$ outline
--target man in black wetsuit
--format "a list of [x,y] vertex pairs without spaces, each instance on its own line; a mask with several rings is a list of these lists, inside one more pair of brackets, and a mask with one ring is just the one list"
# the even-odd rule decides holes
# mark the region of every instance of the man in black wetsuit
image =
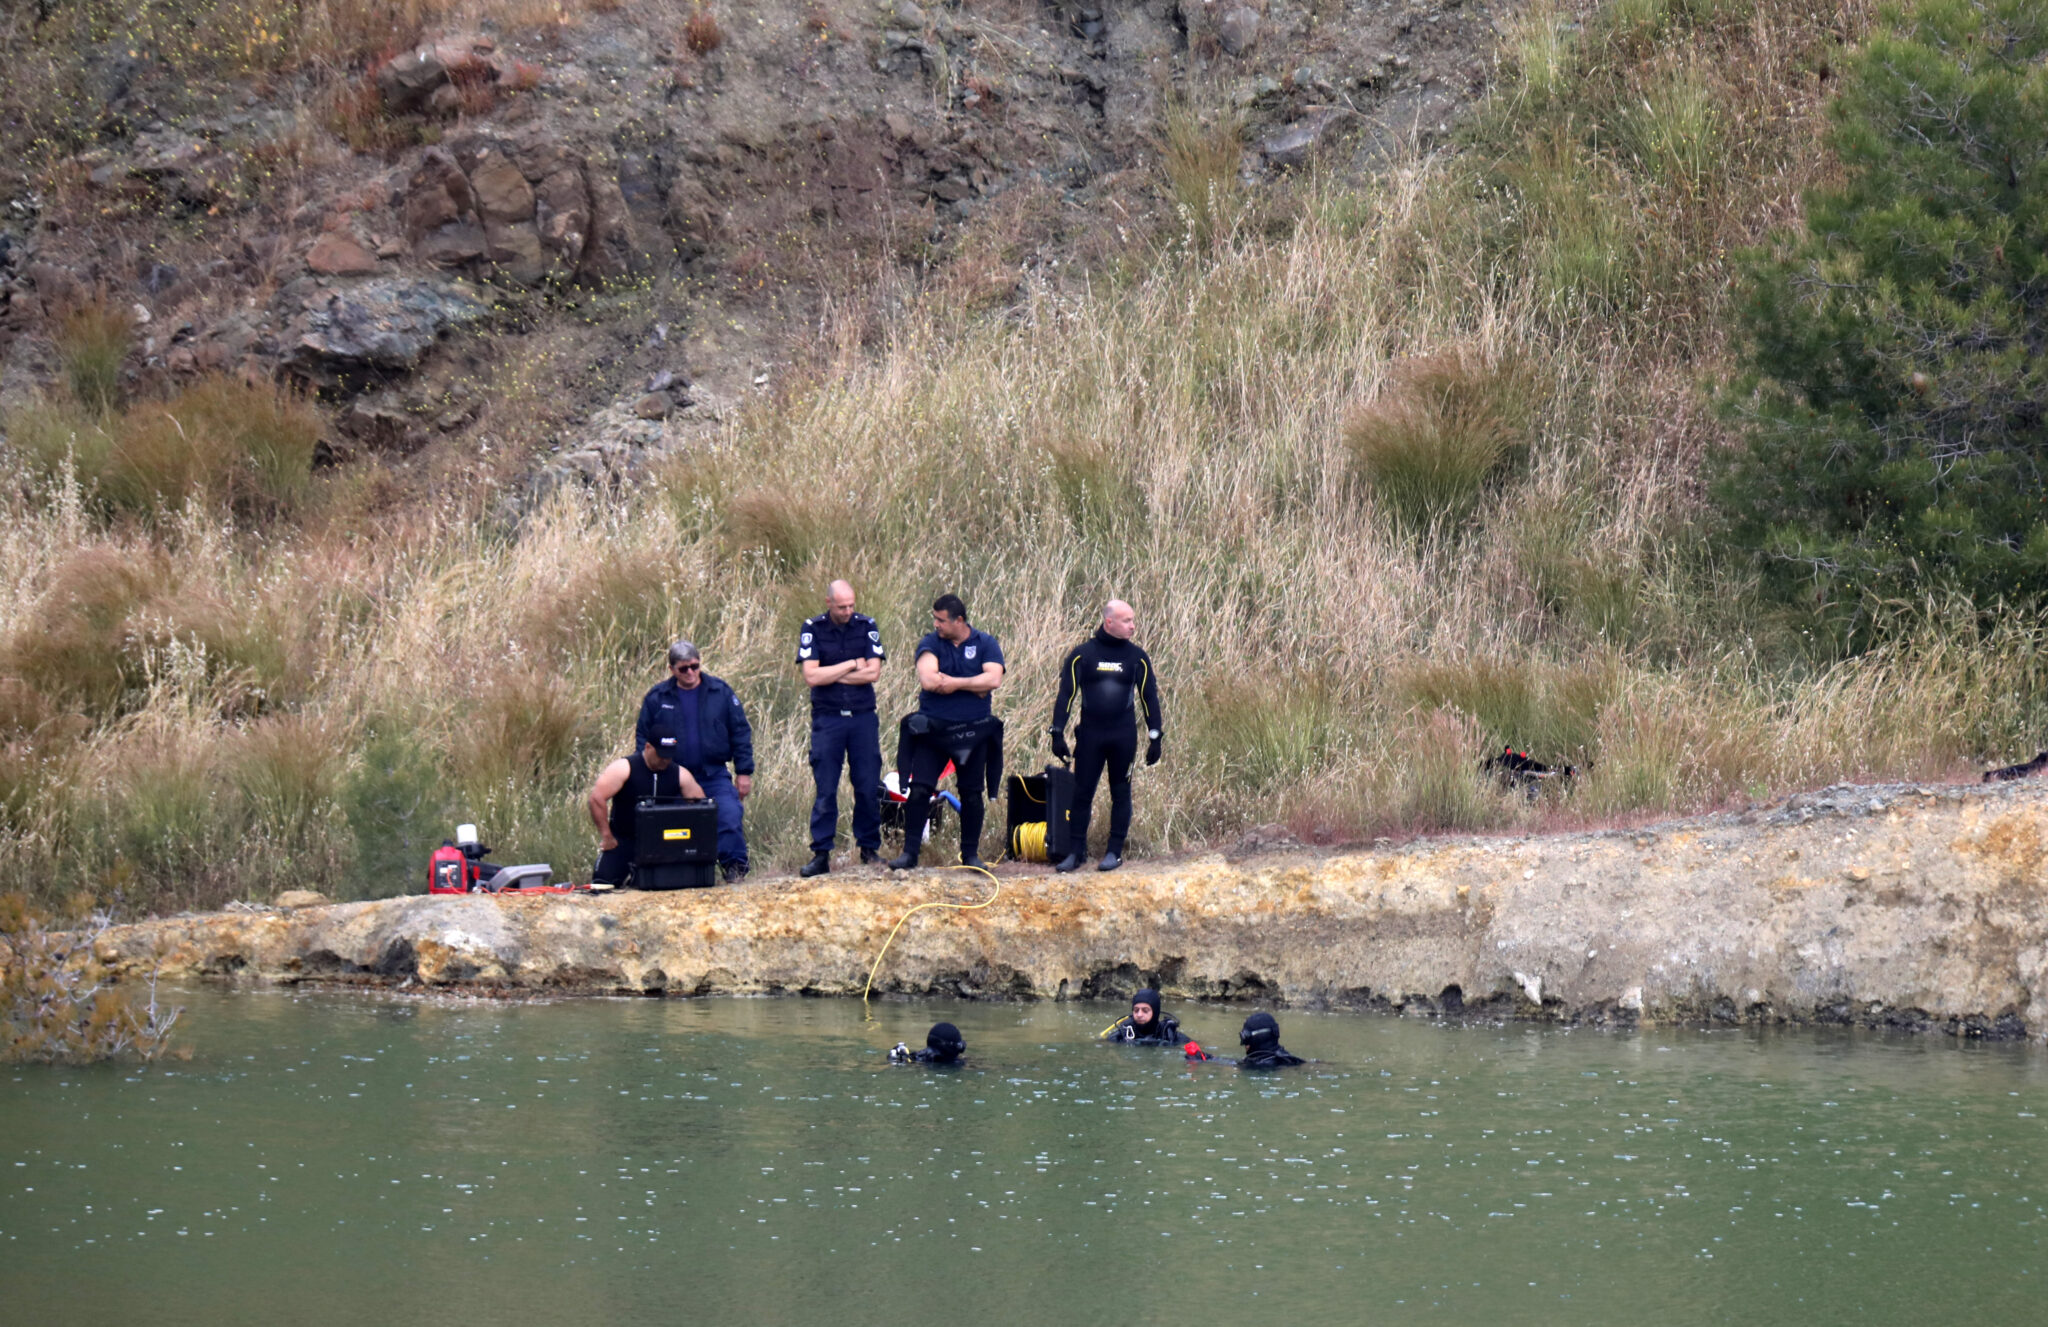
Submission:
[[588,809],[599,834],[600,854],[592,873],[593,885],[620,886],[629,881],[636,854],[637,802],[655,797],[704,798],[702,787],[678,762],[679,740],[665,723],[650,724],[647,740],[641,751],[613,761],[604,768],[587,794]]
[[1307,1061],[1287,1051],[1279,1042],[1278,1022],[1270,1013],[1256,1012],[1247,1018],[1240,1032],[1240,1042],[1245,1052],[1238,1062],[1238,1068],[1259,1070],[1302,1065]]
[[1065,730],[1074,700],[1079,697],[1079,716],[1072,752],[1076,787],[1069,821],[1069,853],[1054,868],[1067,873],[1079,868],[1087,849],[1087,834],[1096,786],[1105,769],[1108,773],[1111,804],[1109,837],[1098,870],[1107,871],[1119,868],[1132,816],[1129,770],[1136,755],[1136,727],[1140,705],[1149,740],[1144,763],[1154,765],[1160,760],[1163,725],[1156,675],[1147,653],[1133,642],[1135,611],[1122,600],[1110,600],[1095,635],[1069,653],[1062,664],[1050,731],[1052,755],[1065,762],[1070,756]]
[[939,1065],[955,1065],[966,1048],[964,1039],[956,1027],[949,1022],[941,1022],[934,1025],[928,1033],[925,1049],[913,1051],[900,1041],[889,1053],[889,1063],[919,1063]]
[[1178,1020],[1161,1009],[1161,998],[1157,989],[1145,988],[1134,992],[1130,1013],[1100,1035],[1103,1040],[1127,1044],[1184,1046],[1186,1039],[1182,1034]]
[[956,595],[944,594],[933,605],[934,630],[920,639],[913,653],[921,692],[919,709],[906,728],[910,738],[904,753],[909,783],[905,808],[905,851],[887,863],[892,871],[916,868],[931,800],[947,761],[954,763],[960,805],[961,865],[985,870],[978,852],[992,759],[999,767],[1001,725],[993,716],[989,695],[1003,683],[1005,664],[998,640],[968,623],[964,602]]

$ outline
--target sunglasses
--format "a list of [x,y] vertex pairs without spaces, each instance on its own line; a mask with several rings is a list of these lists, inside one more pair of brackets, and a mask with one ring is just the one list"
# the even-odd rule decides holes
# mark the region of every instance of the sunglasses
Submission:
[[679,672],[696,672],[701,670],[701,662],[685,662],[672,665],[672,671]]

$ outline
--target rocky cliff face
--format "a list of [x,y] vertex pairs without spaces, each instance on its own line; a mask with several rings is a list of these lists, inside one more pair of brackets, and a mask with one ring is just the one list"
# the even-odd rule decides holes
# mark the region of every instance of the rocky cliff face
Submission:
[[[1988,789],[1902,786],[1828,789],[1773,808],[1619,831],[1535,839],[1436,841],[1393,850],[1233,862],[1217,855],[1099,875],[1055,876],[1035,867],[1005,867],[995,901],[977,910],[922,910],[904,924],[873,977],[875,992],[1003,999],[1089,998],[1154,983],[1174,999],[1600,1021],[1850,1022],[1989,1036],[2048,1036],[2048,785]],[[166,975],[523,992],[859,995],[893,925],[916,904],[985,900],[990,882],[970,872],[925,872],[908,879],[866,873],[666,895],[422,898],[173,919],[120,928],[102,942],[102,959],[132,973],[160,963]]]

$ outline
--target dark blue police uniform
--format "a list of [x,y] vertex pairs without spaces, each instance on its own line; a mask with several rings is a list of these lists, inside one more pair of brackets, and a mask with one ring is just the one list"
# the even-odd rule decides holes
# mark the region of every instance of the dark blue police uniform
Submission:
[[[842,681],[811,689],[812,710],[810,756],[815,792],[811,821],[811,844],[814,854],[830,853],[836,835],[838,786],[843,763],[853,786],[852,832],[859,847],[873,853],[880,849],[879,790],[882,770],[873,684],[850,684]],[[826,612],[803,623],[796,653],[799,668],[811,660],[827,667],[852,661],[887,658],[875,620],[856,612],[841,626]]]
[[[963,859],[976,858],[985,812],[984,795],[992,750],[1000,752],[999,738],[991,734],[977,738],[962,759],[943,738],[913,740],[906,751],[909,785],[906,809],[906,851],[912,863],[922,837],[930,799],[947,761],[955,760]],[[966,639],[956,645],[934,631],[926,634],[916,645],[914,660],[931,653],[941,674],[961,678],[981,677],[986,664],[1006,664],[996,637],[972,627]],[[939,725],[942,732],[978,724],[992,717],[992,699],[988,693],[963,692],[941,693],[925,690],[920,693],[919,712]]]

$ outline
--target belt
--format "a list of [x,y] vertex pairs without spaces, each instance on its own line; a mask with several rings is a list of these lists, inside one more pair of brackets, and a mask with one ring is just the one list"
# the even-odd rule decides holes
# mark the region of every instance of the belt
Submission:
[[814,711],[814,716],[830,716],[835,715],[839,717],[856,717],[863,714],[873,713],[873,711],[856,711],[849,709],[839,709],[833,710],[819,709]]

